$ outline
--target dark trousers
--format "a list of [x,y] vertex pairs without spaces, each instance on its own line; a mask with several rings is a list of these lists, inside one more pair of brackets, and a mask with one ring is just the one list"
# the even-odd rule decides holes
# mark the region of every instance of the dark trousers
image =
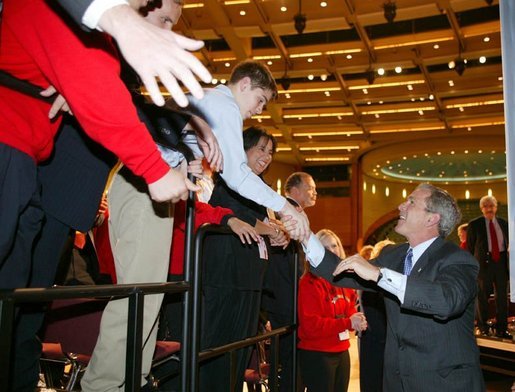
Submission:
[[[204,287],[204,293],[202,306],[201,349],[212,348],[253,336],[257,333],[261,292],[260,290],[243,290],[221,287]],[[251,347],[236,350],[236,359],[233,365],[236,377],[236,382],[233,389],[230,384],[230,353],[205,361],[200,364],[200,391],[210,391],[231,392],[241,391],[244,378],[244,373],[250,359]]]
[[348,388],[350,373],[350,356],[348,350],[343,352],[335,353],[305,350],[299,349],[299,361],[302,379],[307,388],[308,392],[345,392]]
[[479,325],[480,329],[485,330],[488,328],[487,321],[489,317],[488,310],[488,299],[489,295],[495,286],[496,318],[497,321],[496,326],[497,333],[503,333],[507,327],[507,292],[508,270],[507,264],[508,262],[507,252],[502,252],[499,262],[490,262],[482,264],[478,279],[479,287],[478,297],[479,315]]

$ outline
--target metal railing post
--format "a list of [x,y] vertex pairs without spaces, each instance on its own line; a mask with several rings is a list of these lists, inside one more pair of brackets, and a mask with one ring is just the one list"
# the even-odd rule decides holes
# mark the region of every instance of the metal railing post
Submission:
[[130,392],[139,392],[141,387],[142,349],[143,310],[144,302],[144,295],[140,290],[136,290],[129,296],[128,307],[127,338],[126,365],[125,382],[125,391]]

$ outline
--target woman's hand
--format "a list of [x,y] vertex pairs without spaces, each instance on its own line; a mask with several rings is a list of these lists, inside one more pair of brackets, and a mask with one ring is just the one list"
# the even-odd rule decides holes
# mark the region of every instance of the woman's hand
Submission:
[[350,317],[352,329],[359,332],[366,330],[368,326],[366,318],[363,312],[357,312],[350,316]]
[[227,224],[235,234],[237,234],[243,244],[250,244],[254,241],[255,242],[259,242],[259,236],[256,230],[252,226],[245,222],[235,217],[233,217],[228,220]]
[[[69,113],[70,115],[74,115],[73,114],[68,104],[64,97],[60,94],[58,94],[52,105],[48,115],[49,119],[53,119],[61,111]],[[50,97],[56,93],[58,93],[54,86],[50,85],[48,88],[40,92],[40,95],[44,97]]]
[[271,220],[269,224],[273,229],[274,233],[269,235],[270,241],[271,246],[280,246],[284,249],[287,247],[290,241],[290,238],[288,233],[280,221],[275,220]]

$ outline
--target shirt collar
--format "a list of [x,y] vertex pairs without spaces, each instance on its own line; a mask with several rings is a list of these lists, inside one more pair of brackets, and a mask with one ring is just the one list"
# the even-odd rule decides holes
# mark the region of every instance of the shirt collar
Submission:
[[412,248],[413,250],[413,265],[421,256],[429,247],[438,237],[439,236],[437,236],[425,241]]

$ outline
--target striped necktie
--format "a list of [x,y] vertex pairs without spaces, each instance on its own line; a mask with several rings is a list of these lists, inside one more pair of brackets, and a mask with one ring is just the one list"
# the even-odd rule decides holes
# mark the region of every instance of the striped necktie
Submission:
[[413,249],[410,247],[406,255],[404,263],[404,269],[403,271],[404,275],[408,275],[409,277],[412,268],[413,254]]

